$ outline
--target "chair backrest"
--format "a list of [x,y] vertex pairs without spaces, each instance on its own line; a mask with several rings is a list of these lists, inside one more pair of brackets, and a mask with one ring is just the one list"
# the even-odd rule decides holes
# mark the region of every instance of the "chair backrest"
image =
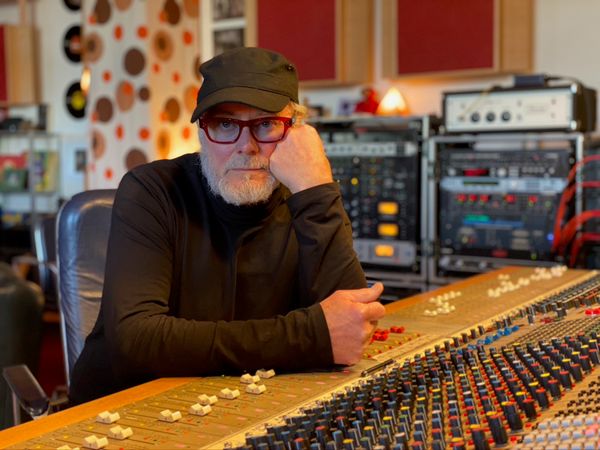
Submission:
[[112,207],[116,190],[90,190],[75,195],[63,205],[59,212],[57,220],[57,253],[59,296],[59,306],[61,318],[61,328],[67,381],[69,385],[71,371],[82,349],[86,338],[91,331],[97,319],[102,296],[107,246],[111,220]]
[[56,274],[52,272],[56,265],[56,215],[44,215],[35,222],[33,229],[33,240],[36,257],[38,261],[37,267],[39,280],[39,284],[44,294],[46,306],[46,308],[56,308],[58,295],[56,283]]

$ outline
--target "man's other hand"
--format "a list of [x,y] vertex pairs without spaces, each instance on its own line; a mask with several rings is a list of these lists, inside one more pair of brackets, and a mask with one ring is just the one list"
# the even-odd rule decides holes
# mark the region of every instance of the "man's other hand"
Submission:
[[322,141],[314,127],[307,125],[301,125],[290,128],[284,140],[278,143],[276,148],[270,157],[270,170],[274,177],[294,193],[322,184],[332,182],[333,178],[330,165],[325,153]]
[[361,359],[364,349],[369,343],[372,335],[377,325],[377,321],[385,315],[385,307],[377,301],[383,290],[383,284],[375,283],[372,287],[352,290],[338,290],[320,303],[325,316],[330,335],[334,360],[336,364],[348,365],[357,363]]

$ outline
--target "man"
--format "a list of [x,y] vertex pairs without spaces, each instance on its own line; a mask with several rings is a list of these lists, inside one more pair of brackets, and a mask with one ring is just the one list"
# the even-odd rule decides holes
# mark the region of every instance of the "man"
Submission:
[[299,106],[296,68],[280,54],[257,48],[241,48],[219,55],[201,66],[203,80],[191,122],[198,122],[201,152],[166,161],[157,161],[134,169],[121,180],[114,205],[101,310],[96,324],[73,371],[70,395],[75,404],[160,376],[194,376],[268,368],[296,370],[357,363],[378,319],[385,313],[377,299],[383,290],[379,283],[369,289],[352,247],[351,230],[320,139],[314,128],[302,124],[303,109]]

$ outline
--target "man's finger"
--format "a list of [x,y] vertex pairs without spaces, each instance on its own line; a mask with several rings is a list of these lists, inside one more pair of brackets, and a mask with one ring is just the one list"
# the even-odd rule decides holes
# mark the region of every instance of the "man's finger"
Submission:
[[349,294],[352,301],[363,303],[369,303],[377,300],[382,293],[384,288],[382,283],[378,282],[369,288],[365,288],[352,290],[347,291]]
[[379,320],[385,316],[385,307],[381,303],[377,302],[373,302],[364,304],[363,315],[364,319],[371,322]]

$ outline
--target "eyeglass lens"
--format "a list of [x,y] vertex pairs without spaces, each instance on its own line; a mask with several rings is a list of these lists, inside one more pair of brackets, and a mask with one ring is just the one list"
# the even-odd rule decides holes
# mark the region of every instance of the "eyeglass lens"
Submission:
[[286,127],[283,120],[272,118],[260,118],[248,121],[239,121],[227,118],[210,118],[205,120],[206,128],[210,138],[214,141],[224,143],[231,143],[237,141],[241,132],[241,127],[248,126],[253,136],[257,141],[264,142],[276,142],[282,139],[286,131]]

